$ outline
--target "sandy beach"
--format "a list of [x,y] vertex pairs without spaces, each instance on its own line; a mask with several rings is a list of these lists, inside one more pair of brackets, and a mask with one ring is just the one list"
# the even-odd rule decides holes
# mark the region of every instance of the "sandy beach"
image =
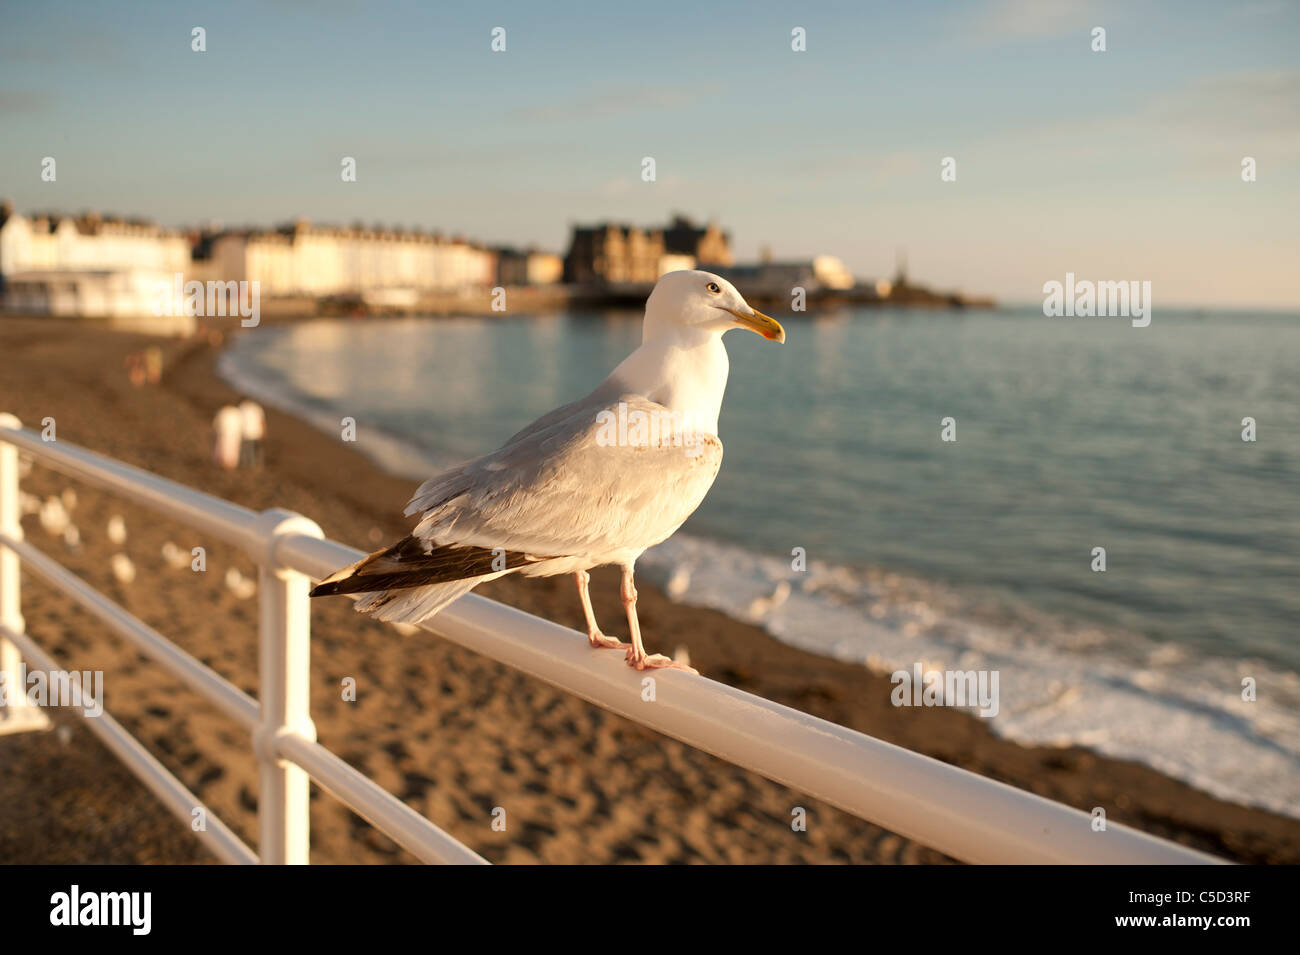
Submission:
[[[321,742],[494,863],[931,863],[951,860],[917,844],[619,718],[522,674],[427,634],[409,637],[353,613],[347,600],[321,600],[313,604],[313,715]],[[401,512],[413,483],[382,472],[353,447],[269,408],[265,467],[255,471],[220,472],[209,461],[211,421],[218,408],[241,398],[214,374],[215,348],[203,340],[156,339],[58,319],[0,319],[0,406],[31,427],[55,417],[60,438],[255,509],[286,507],[313,517],[331,538],[369,550],[406,532]],[[979,719],[950,709],[893,708],[887,676],[787,647],[758,629],[715,612],[681,605],[642,583],[639,610],[651,651],[688,647],[693,665],[715,679],[1087,811],[1101,805],[1117,821],[1242,863],[1300,862],[1300,820],[1223,802],[1141,765],[1108,759],[1079,748],[1026,747],[995,737]],[[34,514],[23,518],[27,539],[249,693],[257,690],[256,600],[227,586],[228,570],[255,580],[255,567],[241,552],[38,466],[22,486],[42,500],[74,491],[70,517],[81,538],[75,547],[47,532]],[[0,738],[0,863],[185,863],[214,861],[72,715],[56,713],[57,732]],[[246,841],[256,845],[257,773],[244,732],[29,574],[23,574],[23,607],[29,632],[68,668],[105,670],[106,708]],[[407,863],[413,859],[327,795],[313,789],[313,863]],[[498,581],[479,589],[484,595],[582,630],[581,610],[568,578]],[[127,379],[126,358],[155,343],[164,353],[161,384],[136,387]],[[593,600],[600,620],[620,619],[615,571],[593,573]],[[184,553],[201,544],[207,551],[207,573],[170,565],[162,553],[169,543]],[[116,580],[109,559],[119,551],[131,558],[134,582]],[[105,531],[114,514],[124,519],[128,538],[117,546]],[[343,702],[339,683],[351,675],[358,683],[357,702]],[[808,808],[807,832],[791,831],[791,809]],[[492,831],[492,809],[506,807],[508,831]]]

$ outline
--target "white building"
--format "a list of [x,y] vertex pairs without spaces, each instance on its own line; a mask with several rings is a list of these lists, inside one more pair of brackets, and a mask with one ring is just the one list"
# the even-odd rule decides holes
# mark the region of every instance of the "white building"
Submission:
[[818,255],[813,258],[812,263],[813,274],[823,287],[834,290],[845,290],[852,289],[856,283],[854,277],[839,258],[829,255]]
[[803,288],[810,293],[826,291],[841,291],[855,288],[855,279],[839,258],[828,255],[818,255],[809,260],[782,262],[763,261],[757,264],[722,268],[718,271],[743,290],[769,296],[785,297],[795,288]]
[[[194,259],[188,236],[146,222],[84,217],[15,215],[7,206],[0,210],[0,291],[10,312],[107,317],[152,315],[163,289],[172,290],[177,274],[184,281],[259,282],[261,297],[359,297],[367,301],[413,307],[421,296],[487,289],[497,285],[497,253],[462,239],[399,230],[313,226],[304,220],[277,230],[228,231],[205,236]],[[561,264],[557,255],[538,261],[537,278],[558,278]],[[533,261],[528,261],[528,277],[533,282]]]
[[658,264],[658,270],[660,277],[674,271],[695,269],[697,264],[695,256],[687,254],[675,253],[667,253],[659,257]]
[[95,216],[26,216],[15,214],[7,205],[0,210],[0,282],[6,310],[26,313],[111,317],[151,314],[159,287],[170,286],[176,273],[185,273],[190,267],[190,247],[186,236],[148,222],[106,219]]
[[449,240],[423,233],[383,230],[318,227],[301,220],[293,226],[274,231],[227,232],[212,239],[210,262],[200,267],[222,281],[259,281],[264,296],[322,296],[361,295],[386,290],[411,290],[419,293],[454,292],[494,286],[496,279],[496,254],[458,238]]
[[563,280],[563,260],[559,255],[530,248],[523,250],[500,248],[494,250],[497,257],[497,284],[502,286],[551,285]]

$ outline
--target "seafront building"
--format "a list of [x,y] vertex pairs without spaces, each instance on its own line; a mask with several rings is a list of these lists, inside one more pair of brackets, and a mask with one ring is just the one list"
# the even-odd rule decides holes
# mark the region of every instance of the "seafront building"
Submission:
[[605,223],[589,227],[574,227],[569,252],[565,255],[564,276],[566,281],[579,284],[640,283],[654,282],[662,274],[661,261],[666,254],[661,230],[648,231],[632,226]]
[[102,317],[132,316],[149,313],[161,285],[170,285],[175,273],[187,271],[191,262],[189,240],[183,233],[141,220],[128,220],[89,214],[75,217],[52,214],[19,215],[7,202],[0,206],[0,291],[7,309],[29,313]]
[[[863,301],[902,298],[904,279],[860,288],[838,257],[821,255],[806,260],[773,262],[765,252],[759,263],[736,265],[730,235],[713,222],[699,225],[677,214],[663,227],[645,228],[616,222],[574,227],[565,257],[537,249],[492,248],[438,233],[357,225],[349,227],[316,225],[304,219],[272,229],[210,229],[185,233],[146,221],[89,215],[16,214],[9,203],[0,204],[0,301],[7,312],[128,319],[154,315],[161,296],[172,302],[184,283],[257,283],[261,300],[331,301],[407,311],[457,307],[493,287],[578,285],[578,295],[640,298],[666,272],[703,267],[770,301],[788,298],[795,287],[811,295],[851,292]],[[301,305],[295,301],[284,302],[290,312]]]
[[724,233],[716,223],[711,222],[699,228],[687,218],[678,213],[663,231],[665,250],[668,255],[687,256],[693,259],[695,264],[704,267],[726,267],[734,264],[730,233]]
[[195,269],[225,281],[260,281],[264,296],[332,297],[365,296],[371,293],[404,290],[413,293],[459,293],[497,284],[497,253],[459,237],[449,238],[425,232],[377,228],[316,226],[304,219],[270,231],[249,230],[227,231],[204,237],[196,247]]
[[531,285],[541,286],[557,284],[563,280],[563,260],[559,255],[532,248],[521,250],[510,248],[500,248],[495,250],[497,257],[497,284],[504,287]]
[[665,272],[698,267],[728,266],[734,263],[729,234],[725,233],[713,222],[699,228],[679,214],[666,227],[648,229],[626,224],[602,223],[591,226],[575,226],[564,262],[564,277],[567,282],[590,285],[653,284]]
[[563,278],[561,257],[534,249],[503,254],[462,238],[402,229],[317,226],[303,219],[275,229],[213,229],[185,233],[142,220],[86,215],[17,214],[8,202],[0,206],[0,298],[6,311],[22,313],[94,317],[135,317],[154,314],[163,289],[174,289],[178,275],[182,282],[259,282],[262,298],[355,299],[371,304],[414,308],[432,296],[461,296],[502,284],[551,284]]
[[[828,255],[819,255],[807,260],[779,262],[769,261],[737,266],[717,267],[714,271],[741,287],[756,294],[767,296],[788,297],[794,288],[802,288],[810,294],[824,292],[847,291],[856,288],[856,279],[839,258]],[[879,282],[875,291],[880,292]],[[888,287],[883,294],[888,295]]]

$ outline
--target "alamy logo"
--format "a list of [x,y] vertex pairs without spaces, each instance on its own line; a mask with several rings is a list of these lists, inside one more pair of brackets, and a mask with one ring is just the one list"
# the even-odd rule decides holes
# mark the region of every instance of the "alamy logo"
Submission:
[[688,412],[629,409],[627,402],[619,401],[616,412],[605,408],[596,415],[597,430],[596,441],[600,447],[683,447],[687,456],[695,457],[701,453],[701,436],[704,432],[696,426],[693,413]]
[[1133,327],[1147,327],[1151,320],[1152,302],[1150,281],[1076,281],[1074,272],[1067,272],[1064,283],[1052,280],[1045,283],[1042,290],[1045,295],[1043,310],[1046,317],[1129,317]]
[[913,671],[897,670],[889,678],[896,686],[891,692],[891,702],[895,707],[916,706],[932,707],[937,706],[977,707],[980,717],[993,718],[999,711],[999,671],[924,671],[920,662],[913,664]]
[[25,661],[20,660],[12,683],[9,671],[0,671],[0,708],[25,700],[26,704],[35,707],[79,707],[86,717],[97,717],[103,714],[103,671],[55,671],[50,674],[40,669],[28,673]]
[[78,885],[73,884],[68,892],[56,892],[51,897],[50,924],[56,926],[129,926],[137,936],[150,934],[151,928],[151,892],[81,892]]
[[160,282],[152,305],[154,316],[224,317],[240,317],[242,327],[256,327],[260,322],[260,281],[185,281],[182,273],[174,273],[173,283]]

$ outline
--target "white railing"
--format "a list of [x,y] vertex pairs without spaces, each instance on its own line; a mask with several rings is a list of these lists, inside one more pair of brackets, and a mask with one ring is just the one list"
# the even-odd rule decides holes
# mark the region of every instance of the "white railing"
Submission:
[[[307,863],[309,846],[309,778],[425,862],[481,863],[485,860],[317,743],[308,708],[309,655],[309,578],[321,578],[363,556],[358,550],[324,539],[315,522],[281,509],[258,513],[63,442],[46,442],[11,415],[0,415],[0,665],[14,675],[20,653],[42,670],[59,668],[25,630],[19,604],[19,561],[249,730],[260,768],[260,857],[209,812],[207,830],[195,833],[225,862]],[[642,674],[628,668],[618,654],[592,653],[584,635],[470,593],[420,627],[548,682],[597,705],[964,861],[987,863],[1215,863],[1221,860],[1111,822],[1098,833],[1087,814],[722,684],[678,671],[658,671],[655,700],[642,700]],[[18,499],[18,449],[63,474],[112,491],[247,551],[260,568],[260,704],[23,540]],[[191,822],[200,801],[106,713],[86,722],[183,821]],[[39,727],[44,718],[22,706],[0,711],[0,732]]]

